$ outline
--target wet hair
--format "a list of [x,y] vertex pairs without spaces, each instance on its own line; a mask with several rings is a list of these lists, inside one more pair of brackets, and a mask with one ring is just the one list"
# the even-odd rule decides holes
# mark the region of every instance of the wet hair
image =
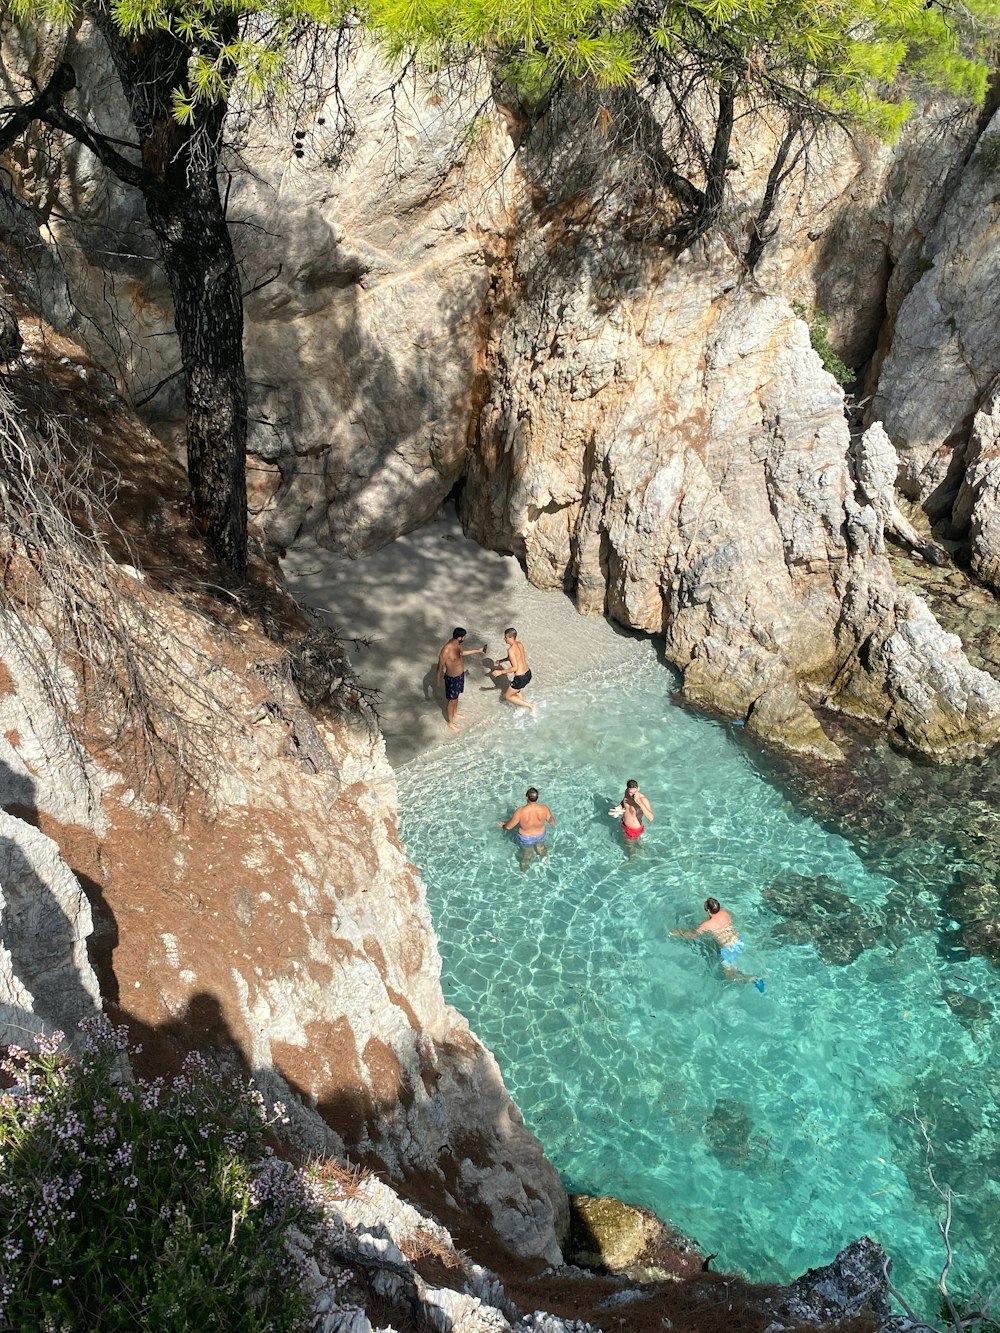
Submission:
[[504,630],[504,635],[505,639],[509,636],[513,636],[516,640],[517,634],[516,628],[511,627]]
[[626,783],[626,790],[637,789],[639,785],[638,781],[634,779],[629,779]]
[[464,628],[460,627],[456,627],[453,631],[452,639],[464,639],[467,635],[468,631]]
[[710,897],[704,902],[704,909],[711,915],[718,913],[721,909],[721,905],[717,899]]
[[538,790],[534,787],[530,787],[526,793],[526,799],[530,802],[534,802],[538,800],[539,794]]

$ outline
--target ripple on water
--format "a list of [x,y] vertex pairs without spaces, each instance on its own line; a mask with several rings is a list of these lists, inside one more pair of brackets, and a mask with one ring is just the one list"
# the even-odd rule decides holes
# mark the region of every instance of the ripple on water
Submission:
[[[719,1262],[759,1280],[780,1280],[822,1263],[858,1234],[873,1235],[894,1255],[896,1282],[930,1313],[941,1259],[940,1204],[926,1175],[920,1118],[933,1138],[937,1178],[964,1195],[955,1201],[953,1290],[987,1281],[1000,1254],[1000,989],[988,963],[940,948],[946,852],[928,842],[908,863],[905,884],[865,868],[846,841],[797,811],[763,779],[726,727],[670,707],[664,670],[651,665],[550,690],[540,720],[509,716],[400,772],[402,823],[408,850],[423,874],[441,945],[445,990],[498,1057],[509,1088],[570,1188],[647,1205],[720,1254]],[[766,978],[766,993],[725,983],[712,950],[665,937],[672,926],[696,924],[709,892],[730,908],[748,943],[742,967]],[[519,874],[514,846],[495,826],[534,783],[559,819],[547,860]],[[631,862],[607,813],[630,776],[638,777],[658,816]]]

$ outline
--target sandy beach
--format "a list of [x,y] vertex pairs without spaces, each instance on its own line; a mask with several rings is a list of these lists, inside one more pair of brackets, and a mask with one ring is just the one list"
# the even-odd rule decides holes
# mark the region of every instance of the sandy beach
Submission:
[[[581,617],[565,593],[533,588],[516,559],[488,551],[465,538],[453,509],[449,507],[424,526],[363,559],[351,560],[310,545],[299,545],[282,563],[289,587],[300,601],[322,613],[344,640],[368,639],[368,646],[349,647],[362,681],[380,690],[379,710],[390,763],[397,768],[439,745],[464,743],[470,731],[496,718],[499,710],[512,717],[525,711],[502,702],[502,681],[486,674],[493,658],[504,657],[503,629],[513,625],[526,648],[533,679],[524,697],[541,703],[546,691],[596,669],[651,661],[659,652],[656,641],[614,626],[601,617]],[[469,629],[468,647],[488,644],[487,658],[469,657],[459,733],[450,733],[445,722],[443,691],[433,689],[438,651],[457,625]],[[670,689],[671,676],[665,670],[664,689]]]

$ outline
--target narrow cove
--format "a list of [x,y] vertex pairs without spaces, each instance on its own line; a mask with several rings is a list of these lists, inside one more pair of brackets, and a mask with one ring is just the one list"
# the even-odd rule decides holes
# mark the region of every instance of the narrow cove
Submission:
[[[927,1179],[921,1118],[932,1138],[937,1179],[955,1191],[953,1292],[990,1280],[1000,1248],[999,972],[961,946],[962,932],[952,915],[957,859],[984,841],[967,831],[983,814],[970,794],[979,790],[992,810],[1000,780],[980,791],[997,765],[916,766],[864,736],[857,765],[801,767],[761,754],[735,729],[671,704],[676,678],[648,639],[576,613],[568,597],[528,585],[518,561],[477,547],[447,510],[430,523],[357,562],[311,547],[289,554],[284,571],[298,597],[322,610],[345,636],[365,639],[354,654],[363,679],[380,688],[381,727],[398,780],[402,836],[425,881],[442,953],[444,991],[498,1058],[507,1086],[569,1188],[647,1205],[752,1279],[781,1280],[828,1261],[851,1239],[867,1232],[891,1252],[896,1285],[925,1316],[937,1315],[935,1283],[945,1256],[937,1223],[944,1207]],[[455,624],[466,625],[474,647],[515,624],[528,648],[538,722],[503,705],[479,658],[470,658],[461,734],[450,736],[432,686],[436,653]],[[729,908],[746,939],[745,970],[765,977],[766,992],[725,984],[712,949],[666,938],[671,928],[697,924],[709,893]],[[534,783],[559,820],[547,862],[520,875],[515,844],[496,828]],[[640,856],[627,863],[618,826],[606,813],[634,775],[657,814]]]
[[[863,865],[848,841],[797,811],[781,790],[765,781],[731,729],[670,705],[668,670],[638,652],[635,661],[539,693],[539,720],[502,713],[457,745],[412,760],[399,771],[402,829],[409,852],[424,876],[441,946],[445,992],[496,1054],[511,1092],[571,1190],[612,1195],[650,1207],[719,1255],[718,1265],[779,1282],[829,1259],[855,1235],[870,1234],[893,1254],[896,1284],[926,1313],[935,1310],[934,1284],[944,1258],[937,1222],[944,1209],[927,1178],[922,1121],[933,1144],[938,1179],[955,1190],[953,1290],[961,1292],[989,1279],[999,1240],[997,974],[988,962],[953,949],[955,923],[941,910],[946,850],[924,845],[919,874],[910,860],[906,884]],[[725,983],[713,950],[666,937],[671,927],[697,924],[709,893],[730,909],[747,942],[744,969],[766,978],[766,993]],[[520,875],[514,846],[495,826],[536,784],[559,820],[547,861]],[[638,856],[629,862],[609,810],[631,776],[638,777],[657,814]]]

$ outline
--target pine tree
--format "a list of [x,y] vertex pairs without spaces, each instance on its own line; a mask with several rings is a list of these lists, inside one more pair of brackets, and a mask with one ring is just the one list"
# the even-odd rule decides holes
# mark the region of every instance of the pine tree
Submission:
[[[141,192],[172,293],[185,380],[188,462],[193,512],[211,550],[242,577],[247,561],[245,456],[247,416],[242,294],[218,179],[228,107],[235,95],[247,106],[283,85],[297,44],[306,33],[348,24],[380,42],[390,58],[418,58],[432,69],[486,59],[498,80],[530,105],[541,106],[560,90],[582,84],[658,103],[664,137],[664,178],[683,206],[674,239],[687,245],[715,222],[722,207],[732,134],[738,113],[777,107],[786,123],[745,260],[752,268],[773,231],[767,230],[779,188],[817,125],[837,123],[892,137],[909,114],[911,90],[923,86],[943,90],[974,106],[983,100],[1000,27],[1000,0],[964,0],[954,7],[937,0],[361,0],[354,6],[334,0],[6,0],[6,14],[18,23],[73,23],[87,14],[104,35],[130,111],[136,140],[123,145],[83,121],[65,105],[77,77],[69,64],[61,64],[34,97],[0,109],[0,153],[37,122],[85,144],[121,180]],[[613,113],[605,111],[600,123],[606,133]],[[707,119],[691,108],[711,106]]]

